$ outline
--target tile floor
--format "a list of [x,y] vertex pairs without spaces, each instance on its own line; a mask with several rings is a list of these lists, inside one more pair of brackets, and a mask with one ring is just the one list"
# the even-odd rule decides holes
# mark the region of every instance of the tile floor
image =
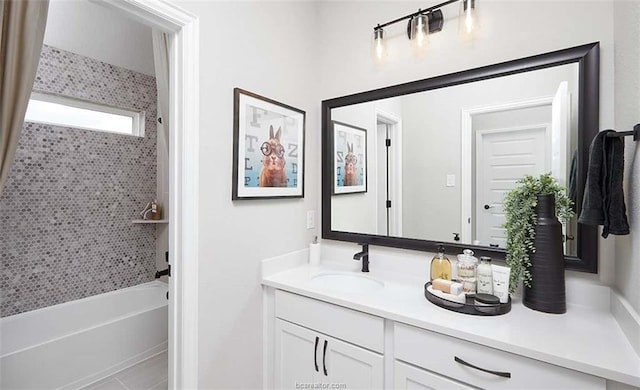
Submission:
[[151,358],[86,387],[81,390],[166,390],[168,387],[168,356],[166,351]]

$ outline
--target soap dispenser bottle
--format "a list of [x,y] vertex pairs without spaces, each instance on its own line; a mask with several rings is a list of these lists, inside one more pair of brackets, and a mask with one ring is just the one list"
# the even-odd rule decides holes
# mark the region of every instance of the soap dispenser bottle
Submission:
[[432,259],[430,269],[430,280],[432,283],[434,279],[438,279],[451,280],[451,264],[449,260],[445,255],[445,249],[443,244],[438,244],[438,254]]

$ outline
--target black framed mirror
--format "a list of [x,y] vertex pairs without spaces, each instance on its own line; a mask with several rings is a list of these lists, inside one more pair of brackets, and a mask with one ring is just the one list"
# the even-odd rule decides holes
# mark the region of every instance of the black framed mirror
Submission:
[[599,42],[566,49],[322,101],[322,238],[433,252],[439,242],[444,242],[448,252],[470,248],[477,254],[505,259],[504,233],[501,229],[501,198],[523,174],[550,172],[568,191],[575,204],[576,217],[565,225],[565,265],[567,269],[596,273],[598,240],[597,227],[578,224],[586,178],[590,142],[599,130]]

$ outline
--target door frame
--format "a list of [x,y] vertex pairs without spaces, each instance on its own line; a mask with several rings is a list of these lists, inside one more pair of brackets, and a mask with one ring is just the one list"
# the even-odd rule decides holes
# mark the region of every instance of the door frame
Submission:
[[148,26],[168,34],[170,45],[170,91],[169,108],[171,124],[169,162],[170,209],[169,242],[172,264],[172,273],[169,285],[169,349],[168,386],[174,389],[194,389],[198,387],[198,264],[199,254],[198,203],[199,149],[198,145],[199,131],[199,22],[196,16],[165,0],[89,0],[95,3],[120,12]]
[[[378,151],[377,123],[381,122],[389,125],[389,133],[392,134],[394,144],[398,146],[392,154],[391,162],[392,166],[390,173],[391,177],[390,184],[391,188],[390,193],[392,201],[393,200],[391,213],[390,211],[389,235],[402,236],[402,224],[403,220],[402,215],[402,185],[403,181],[402,172],[402,118],[398,116],[380,109],[376,108],[373,129],[376,129],[376,141],[375,150]],[[375,164],[375,176],[377,179],[377,164]]]
[[461,109],[461,178],[460,182],[462,186],[461,193],[461,242],[471,244],[473,219],[472,211],[473,209],[472,202],[474,190],[473,179],[473,166],[474,162],[473,149],[473,117],[482,114],[538,107],[552,104],[554,96],[546,96],[536,98],[482,106]]

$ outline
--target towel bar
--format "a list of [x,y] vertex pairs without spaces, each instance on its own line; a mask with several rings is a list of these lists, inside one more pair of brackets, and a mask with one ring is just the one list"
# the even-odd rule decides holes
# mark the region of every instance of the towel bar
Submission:
[[636,141],[640,140],[640,124],[636,124],[633,129],[632,131],[619,132],[615,132],[607,133],[607,138],[621,138],[627,136],[633,136],[633,140]]

